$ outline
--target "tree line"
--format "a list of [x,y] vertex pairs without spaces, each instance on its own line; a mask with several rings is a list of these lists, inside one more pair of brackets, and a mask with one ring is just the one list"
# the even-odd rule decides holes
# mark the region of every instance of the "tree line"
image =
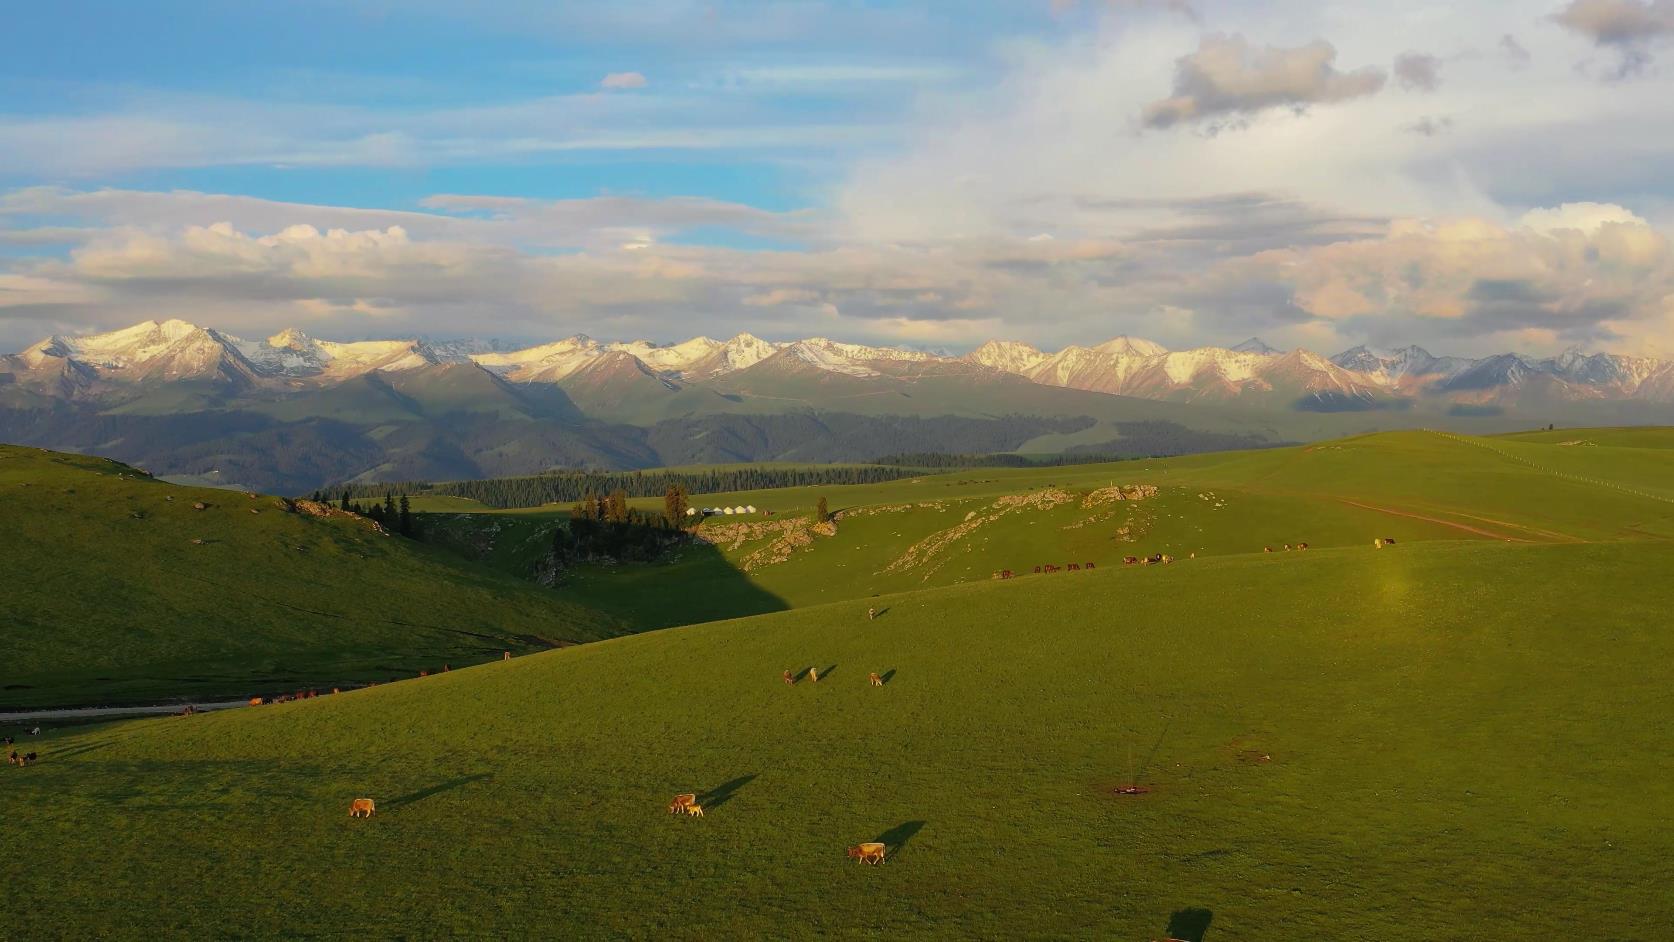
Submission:
[[624,472],[554,472],[535,476],[444,482],[412,482],[344,485],[332,490],[354,500],[387,494],[451,496],[475,500],[498,509],[541,506],[552,503],[570,503],[619,491],[629,498],[665,496],[671,487],[681,488],[684,493],[721,493],[751,490],[832,485],[881,483],[922,474],[923,467],[867,465],[834,465],[787,468],[749,467],[691,471],[652,470]]
[[407,537],[418,536],[416,522],[410,507],[409,497],[404,493],[397,496],[393,490],[385,490],[381,502],[374,500],[364,504],[352,499],[349,491],[344,489],[335,500],[323,491],[316,491],[310,496],[313,501],[330,505],[334,503],[341,510],[357,514],[379,523],[386,529]]

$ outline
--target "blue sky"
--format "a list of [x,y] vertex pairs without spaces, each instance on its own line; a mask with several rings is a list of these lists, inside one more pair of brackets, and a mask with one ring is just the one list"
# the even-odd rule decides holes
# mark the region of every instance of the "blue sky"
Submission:
[[70,2],[12,6],[0,61],[0,348],[171,315],[254,336],[294,324],[321,336],[488,335],[537,341],[573,333],[668,340],[741,331],[962,348],[999,336],[1051,347],[1137,333],[1176,347],[1264,338],[1319,349],[1418,342],[1463,353],[1584,347],[1674,355],[1674,202],[1674,9],[1667,0],[1520,0],[1472,5],[1418,2],[1384,10],[1290,0],[1273,3],[1143,0],[999,0],[967,3],[491,2]]

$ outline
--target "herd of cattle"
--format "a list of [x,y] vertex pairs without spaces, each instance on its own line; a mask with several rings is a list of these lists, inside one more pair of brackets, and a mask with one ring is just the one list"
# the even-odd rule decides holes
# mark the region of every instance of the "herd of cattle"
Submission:
[[[1146,556],[1125,555],[1122,561],[1125,566],[1169,564],[1176,560],[1173,555],[1162,553],[1157,553]],[[1063,567],[1051,564],[1033,566],[1033,574],[1049,574],[1067,570],[1071,572],[1096,569],[1096,563],[1088,562],[1079,564],[1070,563]],[[1287,543],[1279,544],[1283,551],[1307,551],[1310,544],[1306,542],[1299,542],[1295,544]],[[991,578],[999,580],[1008,580],[1015,577],[1014,571],[1009,569],[994,571]],[[1377,538],[1372,542],[1375,549],[1395,545],[1395,538]],[[1267,545],[1262,547],[1264,553],[1272,553],[1276,551],[1275,546]]]

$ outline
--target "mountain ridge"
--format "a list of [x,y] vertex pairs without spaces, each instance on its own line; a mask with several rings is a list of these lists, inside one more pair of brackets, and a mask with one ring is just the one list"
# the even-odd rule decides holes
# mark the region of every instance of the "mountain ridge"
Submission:
[[1525,395],[1536,401],[1638,400],[1674,404],[1674,360],[1572,350],[1543,359],[1510,352],[1475,358],[1436,356],[1416,344],[1381,353],[1362,344],[1328,357],[1302,348],[1282,352],[1253,337],[1233,347],[1204,346],[1175,351],[1143,338],[1120,336],[1092,346],[1071,345],[1051,353],[1020,341],[991,340],[962,356],[812,337],[770,342],[745,332],[724,341],[702,336],[666,345],[643,340],[604,342],[583,334],[515,350],[487,341],[366,340],[347,343],[319,340],[293,327],[254,342],[178,319],[148,321],[101,334],[56,335],[0,360],[7,383],[52,398],[96,397],[119,387],[191,381],[242,391],[330,385],[372,372],[397,373],[446,363],[473,364],[512,384],[562,384],[585,369],[595,377],[601,367],[627,356],[671,391],[753,369],[786,356],[814,370],[860,379],[900,375],[902,365],[949,367],[955,364],[1023,377],[1037,384],[1142,398],[1185,401],[1251,401],[1267,405],[1323,394],[1371,403],[1423,399],[1516,407]]

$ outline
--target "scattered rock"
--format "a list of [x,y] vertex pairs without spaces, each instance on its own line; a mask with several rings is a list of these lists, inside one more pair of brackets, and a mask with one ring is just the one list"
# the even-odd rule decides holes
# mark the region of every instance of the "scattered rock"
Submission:
[[192,503],[193,509],[200,511],[208,509],[208,506],[205,502],[200,501]]

